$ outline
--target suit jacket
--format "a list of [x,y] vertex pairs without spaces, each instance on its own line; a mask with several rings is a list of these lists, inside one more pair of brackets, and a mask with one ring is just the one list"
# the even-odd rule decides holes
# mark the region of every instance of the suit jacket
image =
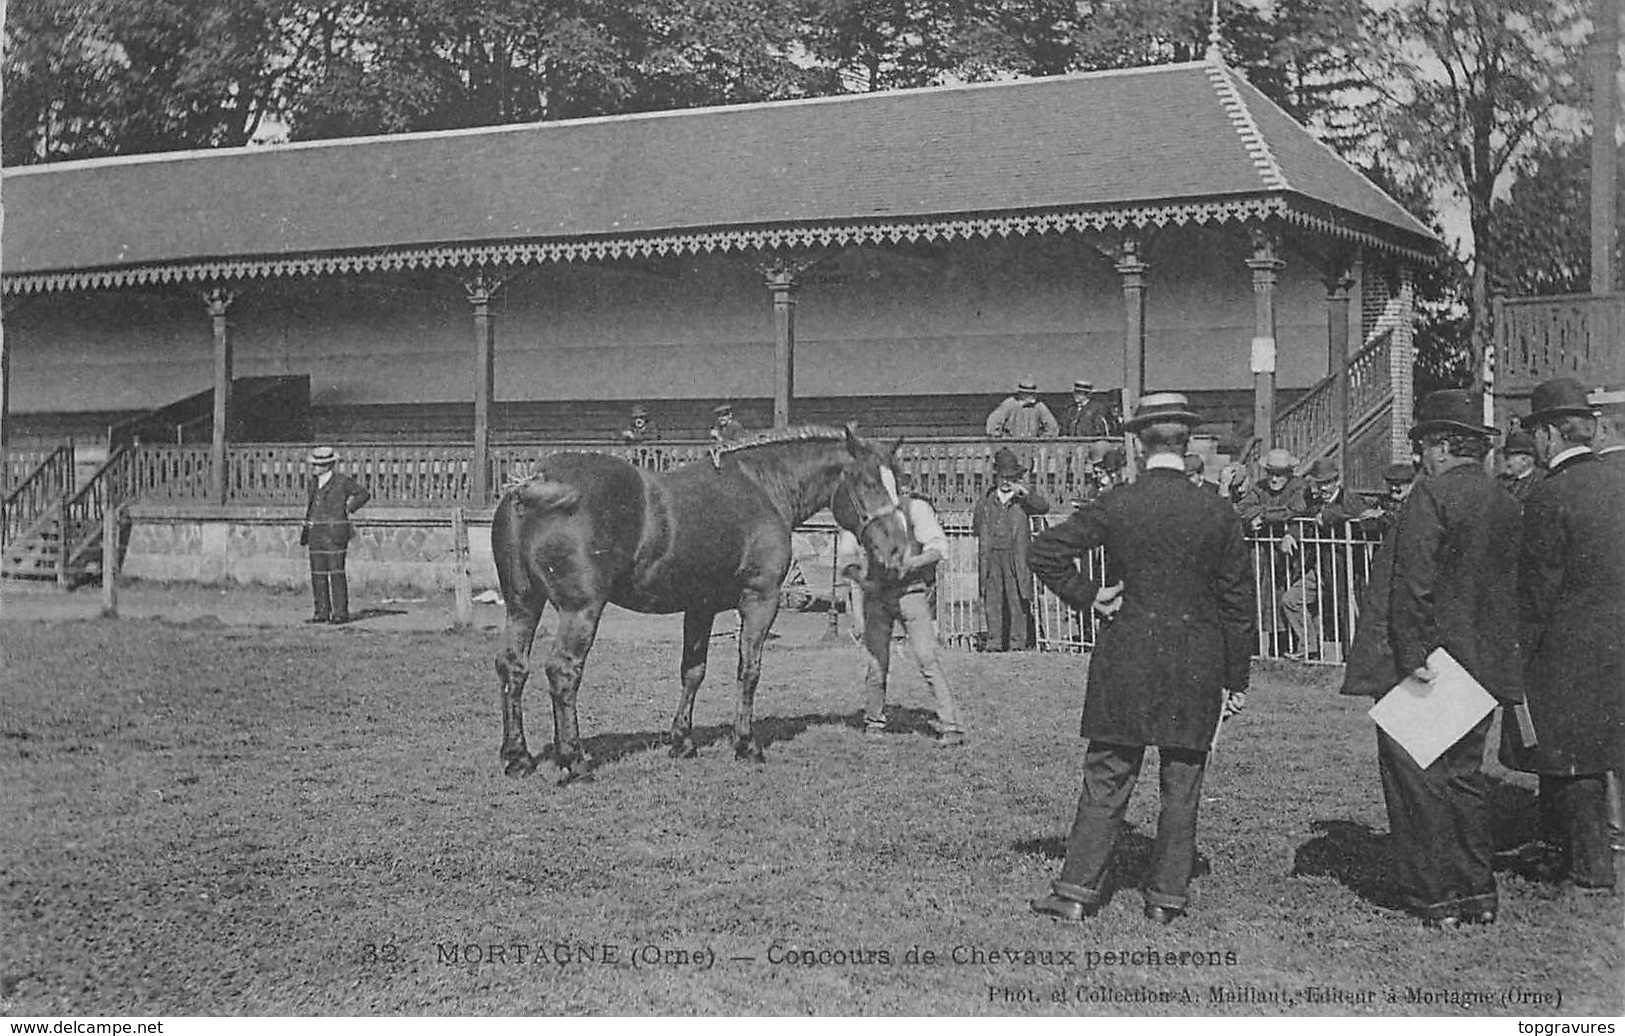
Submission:
[[[1024,496],[1013,499],[1008,505],[998,502],[995,488],[990,488],[978,502],[973,513],[973,532],[977,539],[979,586],[987,586],[990,580],[989,571],[994,541],[992,534],[996,525],[1001,524],[1009,530],[1009,539],[1016,571],[1022,573],[1028,572],[1028,554],[1032,537],[1030,517],[1047,513],[1051,506],[1045,495],[1033,489]],[[1023,600],[1031,600],[1032,590],[1029,579],[1023,578],[1018,581],[1018,591]]]
[[318,486],[318,479],[310,480],[305,525],[308,532],[308,544],[311,550],[343,550],[353,535],[349,515],[362,506],[370,499],[370,492],[349,476],[336,471],[324,486]]
[[1074,562],[1097,546],[1104,545],[1113,570],[1124,582],[1123,606],[1113,621],[1101,629],[1090,667],[1080,733],[1086,737],[1124,745],[1154,745],[1207,751],[1218,722],[1224,689],[1247,689],[1254,636],[1255,593],[1250,554],[1240,520],[1224,498],[1197,489],[1179,472],[1153,467],[1136,482],[1114,490],[1033,539],[1030,567],[1041,581],[1074,608],[1089,608],[1099,587]]
[[1544,477],[1540,470],[1536,469],[1525,478],[1514,478],[1503,475],[1497,477],[1497,483],[1511,495],[1521,504],[1525,502],[1534,488]]
[[1516,600],[1516,576],[1521,517],[1519,505],[1477,464],[1465,464],[1419,482],[1407,498],[1395,530],[1392,582],[1388,604],[1389,634],[1396,667],[1395,680],[1424,664],[1434,648],[1443,647],[1496,698],[1504,703],[1523,699]]
[[1625,761],[1625,469],[1582,452],[1553,469],[1529,497],[1523,511],[1523,539],[1519,565],[1519,600],[1528,665],[1526,672],[1530,713],[1539,743],[1529,759],[1529,768],[1541,773],[1561,775],[1584,774],[1619,768]]
[[1061,423],[1061,434],[1073,437],[1113,437],[1121,434],[1121,421],[1113,407],[1105,401],[1092,398],[1081,406],[1074,402],[1069,406]]
[[1310,514],[1313,508],[1308,498],[1308,487],[1301,478],[1290,478],[1279,493],[1270,492],[1266,479],[1260,480],[1244,492],[1237,509],[1243,521],[1249,523],[1256,517],[1267,525],[1283,523]]

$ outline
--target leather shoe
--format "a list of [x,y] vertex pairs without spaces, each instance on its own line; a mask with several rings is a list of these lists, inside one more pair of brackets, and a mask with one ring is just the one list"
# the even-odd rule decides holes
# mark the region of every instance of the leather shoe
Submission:
[[335,615],[328,621],[333,625],[345,625],[353,622],[353,617],[348,615]]
[[1176,908],[1146,904],[1143,915],[1149,920],[1160,925],[1168,925],[1185,912]]
[[1031,900],[1030,905],[1034,912],[1060,920],[1070,922],[1080,922],[1095,913],[1098,908],[1094,905],[1083,903],[1051,892],[1043,898]]

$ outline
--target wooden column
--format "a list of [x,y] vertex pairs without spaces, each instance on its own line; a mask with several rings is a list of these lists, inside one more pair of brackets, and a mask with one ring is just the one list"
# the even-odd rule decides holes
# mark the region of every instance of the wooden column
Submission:
[[[10,381],[11,349],[7,341],[10,332],[0,326],[0,460],[4,459],[9,448],[9,441],[11,421],[10,412]],[[12,305],[5,304],[3,316],[11,316]]]
[[1283,262],[1279,258],[1279,247],[1276,235],[1266,230],[1251,231],[1252,254],[1246,263],[1251,270],[1255,302],[1255,325],[1251,348],[1251,367],[1254,377],[1254,433],[1260,444],[1260,454],[1273,447],[1276,379],[1275,292]]
[[773,295],[775,335],[774,388],[774,428],[784,428],[790,424],[791,401],[794,397],[794,347],[795,343],[794,320],[799,282],[797,278],[806,265],[782,260],[776,260],[763,268],[766,285]]
[[490,416],[494,385],[494,333],[491,311],[491,301],[503,283],[492,271],[482,268],[464,283],[468,302],[472,308],[475,346],[475,374],[473,452],[471,457],[470,492],[472,506],[482,508],[490,504]]
[[[1139,398],[1144,390],[1145,358],[1145,299],[1146,275],[1150,266],[1143,260],[1142,242],[1135,236],[1124,236],[1119,245],[1115,266],[1120,276],[1124,302],[1124,320],[1122,408],[1125,421],[1132,417]],[[1132,481],[1137,475],[1138,467],[1132,435],[1124,432],[1126,465],[1125,474]]]
[[220,287],[204,291],[203,296],[213,327],[214,353],[214,373],[210,481],[211,500],[219,504],[226,503],[228,486],[227,455],[232,407],[233,361],[230,324],[228,320],[228,313],[236,294]]
[[1591,236],[1591,269],[1590,292],[1595,295],[1612,293],[1615,287],[1614,248],[1617,234],[1616,213],[1618,86],[1620,25],[1619,0],[1593,0],[1593,32],[1590,46],[1593,130],[1591,144],[1590,232]]
[[[1389,356],[1390,362],[1390,381],[1393,391],[1393,399],[1390,432],[1391,460],[1397,463],[1411,459],[1411,445],[1408,434],[1414,411],[1415,320],[1413,271],[1408,264],[1401,264],[1397,272],[1396,292],[1400,303],[1399,317],[1391,332]],[[1493,421],[1493,409],[1488,418]]]
[[1325,280],[1327,291],[1328,373],[1335,377],[1333,396],[1334,421],[1339,433],[1339,463],[1347,476],[1350,462],[1350,387],[1348,373],[1350,327],[1349,317],[1353,276],[1352,267],[1346,259],[1336,258],[1329,267]]

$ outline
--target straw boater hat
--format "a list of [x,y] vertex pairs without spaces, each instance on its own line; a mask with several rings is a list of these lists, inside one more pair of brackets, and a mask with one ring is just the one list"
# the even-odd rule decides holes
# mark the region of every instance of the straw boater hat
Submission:
[[1283,448],[1273,448],[1267,452],[1261,464],[1266,472],[1290,475],[1295,472],[1298,462],[1296,457],[1289,451]]
[[1030,376],[1026,376],[1021,378],[1018,382],[1016,388],[1017,393],[1026,394],[1036,394],[1037,390],[1037,384],[1036,379]]
[[336,451],[331,446],[319,446],[312,449],[307,458],[307,462],[314,466],[326,466],[335,464],[338,458]]
[[1128,431],[1135,432],[1149,425],[1157,423],[1182,423],[1193,427],[1201,423],[1201,417],[1191,410],[1186,395],[1174,392],[1160,392],[1141,396],[1134,415],[1124,426]]
[[1307,473],[1311,480],[1322,483],[1333,481],[1340,477],[1340,470],[1337,462],[1328,457],[1323,457],[1315,460]]
[[1385,469],[1383,475],[1385,481],[1390,484],[1407,484],[1413,481],[1415,477],[1415,468],[1410,464],[1396,461]]
[[992,472],[995,479],[1021,478],[1026,475],[1027,469],[1015,453],[1007,448],[1000,448],[994,455]]
[[1073,392],[1083,392],[1088,393],[1093,391],[1094,387],[1091,381],[1084,379],[1079,379],[1074,381]]
[[1428,393],[1422,400],[1418,412],[1418,419],[1409,432],[1409,437],[1414,440],[1426,435],[1439,432],[1454,432],[1489,437],[1499,435],[1498,429],[1480,424],[1483,411],[1482,395],[1467,389],[1445,389]]
[[724,403],[718,405],[713,408],[713,412],[716,417],[731,416],[732,412],[731,404]]
[[1594,412],[1593,404],[1588,400],[1586,388],[1578,381],[1572,378],[1555,378],[1536,386],[1530,396],[1530,412],[1523,420],[1525,428],[1530,428],[1542,419],[1569,415],[1576,416],[1591,416]]

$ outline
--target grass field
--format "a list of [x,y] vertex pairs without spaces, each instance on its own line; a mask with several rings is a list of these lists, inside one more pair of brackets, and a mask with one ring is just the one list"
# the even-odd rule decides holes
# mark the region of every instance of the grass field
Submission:
[[[4,940],[0,944],[0,1014],[518,1013],[815,1014],[1620,1014],[1622,921],[1618,899],[1579,898],[1506,864],[1501,923],[1489,929],[1433,932],[1392,908],[1383,884],[1385,825],[1366,704],[1336,696],[1332,671],[1266,670],[1210,768],[1199,835],[1201,863],[1191,915],[1166,930],[1145,922],[1132,883],[1147,854],[1155,812],[1155,779],[1138,788],[1125,847],[1129,886],[1087,925],[1064,927],[1028,913],[1054,873],[1077,791],[1082,660],[1066,656],[948,656],[973,742],[960,750],[937,750],[922,734],[927,693],[906,663],[893,679],[904,731],[876,742],[853,727],[862,661],[855,648],[769,643],[758,707],[769,763],[738,764],[723,734],[733,708],[731,641],[719,639],[696,715],[702,756],[674,762],[659,744],[675,702],[675,618],[669,636],[601,643],[589,664],[580,713],[596,778],[560,788],[542,773],[522,782],[501,776],[493,634],[239,628],[142,620],[6,624],[0,758]],[[1528,778],[1501,774],[1496,785],[1498,846],[1522,841],[1533,822]],[[552,733],[545,692],[535,684],[528,700],[533,751]],[[1315,1003],[1308,988],[1338,990],[1345,999]]]

